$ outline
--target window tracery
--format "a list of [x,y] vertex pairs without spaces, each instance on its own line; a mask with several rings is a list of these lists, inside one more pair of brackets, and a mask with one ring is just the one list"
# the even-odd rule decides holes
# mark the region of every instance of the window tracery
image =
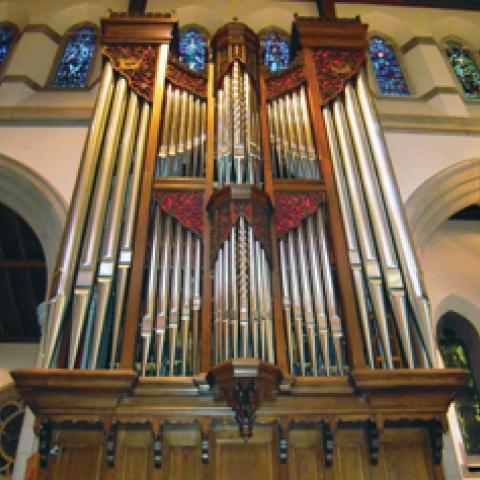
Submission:
[[447,56],[462,87],[467,98],[474,99],[480,99],[480,71],[472,56],[471,52],[463,47],[459,42],[453,40],[447,41]]
[[96,44],[96,33],[94,28],[89,26],[82,26],[76,30],[68,39],[65,45],[61,59],[57,67],[53,83],[54,87],[66,88],[85,87]]
[[206,36],[196,28],[190,27],[183,31],[180,37],[179,46],[179,60],[191,69],[195,71],[200,71],[204,70],[206,61]]
[[269,29],[259,36],[263,47],[264,56],[263,57],[263,62],[271,72],[276,72],[284,69],[290,64],[289,42],[288,38],[283,34],[277,30],[273,29]]
[[0,477],[9,477],[13,469],[19,437],[24,415],[24,406],[20,400],[9,400],[0,406]]
[[410,93],[408,86],[392,45],[388,43],[381,36],[375,36],[370,39],[369,48],[369,53],[372,64],[379,89],[382,95],[397,95],[408,96]]

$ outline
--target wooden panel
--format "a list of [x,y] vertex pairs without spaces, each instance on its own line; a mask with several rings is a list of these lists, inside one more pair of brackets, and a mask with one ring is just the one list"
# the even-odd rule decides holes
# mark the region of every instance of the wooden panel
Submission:
[[288,460],[289,476],[288,478],[292,480],[318,480],[324,478],[322,472],[323,468],[321,464],[321,439],[319,429],[295,429],[290,431],[289,438],[289,456]]
[[182,426],[169,429],[165,429],[164,436],[166,443],[165,459],[163,469],[164,479],[173,480],[182,480],[184,479],[193,480],[201,478],[200,444],[200,433],[197,427]]
[[403,479],[428,480],[437,478],[434,474],[431,462],[430,454],[425,429],[417,428],[406,428],[402,429],[387,429],[380,437],[381,442],[380,455],[380,462],[382,462],[384,471],[382,478],[390,480]]
[[366,437],[363,429],[359,428],[360,429],[338,430],[335,437],[336,445],[334,461],[335,475],[335,479],[342,480],[350,480],[352,477],[352,472],[355,472],[355,480],[370,480],[368,452],[366,446]]
[[115,463],[115,480],[145,480],[150,479],[153,466],[153,454],[152,435],[150,431],[134,430],[126,430],[120,429],[117,434],[117,447]]
[[278,476],[278,457],[276,443],[274,444],[275,435],[273,433],[273,427],[267,427],[255,426],[253,437],[246,441],[238,437],[238,432],[235,427],[218,430],[215,433],[216,442],[214,460],[215,480],[277,480]]
[[48,480],[64,480],[68,479],[83,480],[104,480],[103,471],[106,466],[104,462],[104,454],[105,436],[103,432],[97,431],[66,430],[54,432],[52,439],[51,448],[58,453],[51,455],[49,461],[49,467]]

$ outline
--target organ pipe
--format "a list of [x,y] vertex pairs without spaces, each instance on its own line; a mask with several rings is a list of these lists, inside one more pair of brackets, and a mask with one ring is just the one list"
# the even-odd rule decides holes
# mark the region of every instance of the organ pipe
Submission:
[[82,255],[76,278],[73,301],[72,326],[70,340],[68,367],[74,368],[81,336],[87,315],[94,282],[95,269],[98,258],[101,238],[111,184],[123,121],[126,103],[127,85],[125,78],[121,78],[117,81],[106,133],[102,157],[100,161],[92,204],[92,208],[90,212],[82,249]]
[[81,244],[81,235],[87,214],[97,166],[102,145],[103,136],[105,129],[114,87],[114,79],[112,66],[108,61],[104,67],[101,83],[95,109],[82,156],[82,160],[66,227],[61,250],[57,264],[58,277],[54,281],[50,296],[44,357],[43,364],[46,368],[51,365],[58,344],[59,336],[66,310],[68,306],[75,271],[78,261],[78,255]]
[[358,308],[362,325],[362,330],[364,337],[364,342],[370,368],[375,368],[375,365],[369,315],[367,304],[368,296],[358,243],[353,217],[352,209],[348,195],[347,187],[342,167],[338,143],[334,127],[332,115],[329,107],[323,107],[323,114],[329,143],[337,190],[339,198],[339,203],[342,216],[348,251],[350,267],[352,272]]
[[205,165],[206,131],[206,104],[205,100],[198,98],[192,93],[180,88],[168,84],[165,96],[165,114],[160,136],[160,144],[157,157],[156,174],[163,177],[176,176],[191,176],[198,177],[204,175]]
[[270,101],[267,105],[267,112],[269,123],[269,134],[274,170],[274,176],[278,178],[312,178],[316,179],[320,178],[318,163],[312,136],[310,116],[306,100],[305,87],[301,86],[300,88],[284,96]]
[[385,203],[401,264],[406,278],[406,282],[413,308],[423,335],[426,351],[426,365],[433,365],[435,356],[435,347],[433,343],[433,335],[431,329],[431,316],[429,302],[422,280],[422,275],[414,249],[402,204],[398,186],[396,182],[388,151],[382,130],[377,118],[376,111],[367,86],[365,71],[362,70],[358,76],[356,85],[360,105],[368,134],[373,160],[381,186]]
[[111,343],[112,343],[110,361],[110,368],[114,368],[118,347],[121,323],[124,303],[126,292],[128,275],[131,265],[133,249],[133,237],[137,207],[139,196],[140,185],[147,134],[147,130],[150,114],[150,107],[148,103],[144,102],[141,112],[137,137],[134,153],[133,165],[127,195],[125,216],[123,230],[120,245],[116,275],[116,283],[113,328],[112,330]]

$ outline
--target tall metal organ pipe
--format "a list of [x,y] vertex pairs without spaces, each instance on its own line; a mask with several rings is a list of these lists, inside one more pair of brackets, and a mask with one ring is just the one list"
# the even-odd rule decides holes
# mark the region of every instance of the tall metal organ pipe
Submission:
[[416,255],[403,208],[398,186],[394,175],[390,157],[385,140],[367,84],[366,74],[363,69],[358,76],[356,84],[358,99],[368,135],[373,161],[380,183],[389,219],[403,271],[406,277],[406,282],[410,297],[411,303],[421,330],[427,353],[426,364],[434,365],[435,353],[435,348],[432,330],[431,315],[429,302],[422,279],[422,273]]
[[187,176],[200,177],[205,175],[206,124],[206,101],[185,90],[168,84],[165,93],[165,111],[162,128],[160,135],[160,144],[158,152],[156,168],[156,175],[161,177],[170,176]]
[[57,263],[56,273],[50,293],[44,355],[42,361],[43,366],[47,368],[51,366],[58,345],[61,328],[68,305],[82,237],[81,234],[88,210],[104,133],[114,88],[114,78],[112,66],[108,61],[104,67],[103,73],[92,121],[89,129],[71,205],[61,249]]
[[119,78],[116,83],[115,92],[102,154],[99,166],[92,205],[82,247],[82,255],[76,278],[73,301],[72,314],[72,324],[68,365],[69,368],[74,368],[77,357],[80,340],[87,316],[94,283],[94,279],[107,207],[108,198],[114,171],[116,158],[126,105],[127,83],[124,78]]
[[[232,226],[229,236],[222,244],[215,260],[214,273],[214,331],[215,359],[217,363],[235,357],[251,357],[275,362],[272,308],[271,279],[270,265],[264,248],[255,237],[253,229],[244,216],[240,216],[236,224]],[[225,74],[216,93],[217,103],[217,133],[215,167],[215,174],[218,188],[231,184],[249,184],[262,188],[263,170],[261,159],[259,105],[257,90],[250,75],[239,61],[234,61],[229,72]]]
[[[334,170],[341,211],[348,244],[351,265],[367,355],[370,367],[374,367],[374,345],[372,337],[378,329],[381,340],[376,346],[385,367],[393,368],[394,331],[398,332],[401,348],[406,367],[431,366],[425,346],[425,339],[419,333],[413,334],[417,321],[425,338],[429,330],[421,326],[426,320],[418,314],[414,303],[426,305],[426,296],[423,292],[415,298],[415,290],[409,277],[410,273],[405,267],[405,258],[413,254],[413,248],[408,238],[400,237],[393,227],[393,205],[403,213],[399,199],[398,189],[393,189],[392,182],[396,186],[390,164],[388,173],[380,174],[380,168],[385,168],[386,156],[380,162],[377,157],[382,153],[378,144],[376,149],[372,146],[374,141],[379,142],[380,128],[377,123],[374,127],[368,125],[374,113],[373,105],[365,85],[364,73],[360,73],[355,86],[350,83],[346,85],[343,98],[339,97],[323,108],[323,112]],[[371,301],[374,320],[370,318],[368,310]],[[386,146],[382,143],[383,155],[387,155]],[[388,314],[393,318],[393,326],[388,319]],[[396,230],[406,229],[406,225]]]
[[267,110],[274,177],[279,178],[312,178],[317,179],[321,177],[312,135],[310,116],[306,99],[305,87],[301,85],[299,89],[280,98],[269,101],[267,105]]
[[201,270],[201,240],[192,231],[181,226],[178,220],[163,212],[158,204],[152,204],[151,240],[150,257],[147,267],[147,279],[144,291],[146,301],[141,326],[141,343],[138,359],[142,375],[162,376],[190,375],[196,372],[198,361],[198,347],[194,346],[198,342],[199,320],[199,313],[201,302],[200,286]]
[[285,326],[287,333],[287,343],[291,373],[304,376],[326,376],[343,374],[343,328],[337,308],[338,299],[334,282],[330,256],[327,244],[324,207],[319,205],[317,212],[308,217],[293,231],[288,232],[287,237],[279,240],[279,247]]

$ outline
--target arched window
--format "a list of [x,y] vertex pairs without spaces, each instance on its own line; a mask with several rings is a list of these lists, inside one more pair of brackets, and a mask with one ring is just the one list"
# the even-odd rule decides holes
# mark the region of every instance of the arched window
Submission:
[[56,69],[53,83],[53,87],[66,88],[85,87],[89,70],[91,65],[96,45],[96,32],[94,28],[89,26],[80,26],[68,37],[59,62]]
[[469,373],[467,381],[460,391],[455,401],[455,406],[460,427],[467,455],[480,455],[480,398],[477,384],[472,371],[472,361],[470,357],[469,351],[464,341],[457,336],[456,331],[452,328],[453,321],[448,328],[445,321],[445,327],[441,336],[439,344],[445,367],[450,368],[462,368],[468,370]]
[[401,95],[405,96],[410,94],[405,78],[398,61],[393,47],[382,38],[378,36],[375,36],[370,38],[369,48],[369,52],[375,75],[380,92],[384,95]]
[[193,27],[191,27],[184,30],[180,35],[179,48],[179,60],[191,69],[195,71],[200,71],[204,70],[206,61],[206,44],[207,40],[205,35],[201,31]]
[[263,48],[264,53],[263,60],[264,65],[268,67],[271,72],[276,72],[284,69],[290,64],[289,42],[288,37],[281,32],[275,29],[269,29],[260,34],[260,38]]
[[452,40],[447,42],[446,53],[457,77],[461,84],[466,96],[471,99],[480,99],[480,71],[473,58],[471,52],[464,48],[459,42]]
[[4,64],[4,62],[9,53],[14,40],[17,34],[17,29],[14,25],[8,24],[0,25],[0,69]]

